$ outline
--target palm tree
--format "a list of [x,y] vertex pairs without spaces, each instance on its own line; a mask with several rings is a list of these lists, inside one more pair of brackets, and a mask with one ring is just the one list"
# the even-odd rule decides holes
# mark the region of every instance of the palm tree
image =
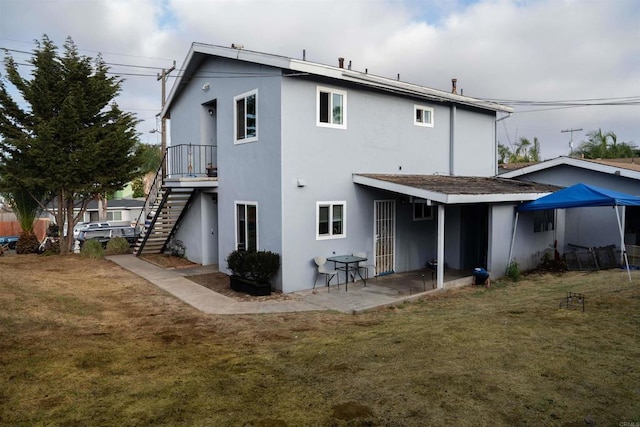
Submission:
[[516,148],[513,154],[513,158],[511,161],[512,163],[519,162],[528,162],[529,160],[528,151],[528,147],[532,144],[526,137],[521,137],[516,144]]
[[35,222],[42,210],[41,203],[41,194],[36,195],[24,189],[12,189],[10,196],[10,204],[22,229],[16,248],[17,253],[21,254],[32,253],[37,249],[39,242],[34,232]]
[[510,159],[511,155],[511,149],[508,147],[504,145],[500,144],[498,144],[498,149],[499,163],[504,165],[505,161],[506,161]]
[[577,153],[585,158],[591,159],[622,158],[633,157],[635,153],[636,147],[630,143],[624,142],[617,143],[617,135],[612,131],[604,133],[599,129],[596,131],[587,132],[588,139],[581,144]]
[[504,163],[507,161],[511,163],[536,162],[540,162],[540,143],[537,137],[534,137],[533,142],[522,136],[515,145],[515,149],[512,150],[511,148],[501,144],[498,145],[498,149],[499,163]]
[[537,137],[534,137],[533,143],[533,147],[529,150],[529,161],[534,162],[539,162],[540,160],[540,143]]

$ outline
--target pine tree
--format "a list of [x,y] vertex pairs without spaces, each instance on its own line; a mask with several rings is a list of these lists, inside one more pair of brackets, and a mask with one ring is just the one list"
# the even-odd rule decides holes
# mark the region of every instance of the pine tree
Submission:
[[[10,192],[18,188],[27,189],[36,199],[38,190],[44,189],[45,198],[38,200],[43,206],[49,201],[54,202],[51,211],[60,226],[66,224],[68,236],[72,236],[73,226],[84,211],[89,201],[101,195],[121,189],[139,173],[139,159],[136,152],[137,135],[134,130],[138,120],[132,114],[121,111],[113,100],[121,90],[122,79],[108,75],[108,68],[99,54],[95,59],[80,55],[71,38],[67,39],[62,57],[58,55],[57,48],[45,34],[37,45],[29,62],[33,67],[30,79],[25,78],[18,72],[18,65],[10,55],[5,58],[6,79],[15,87],[29,107],[23,110],[7,90],[4,81],[0,81],[0,191]],[[61,234],[61,252],[65,253],[72,249],[73,240]]]

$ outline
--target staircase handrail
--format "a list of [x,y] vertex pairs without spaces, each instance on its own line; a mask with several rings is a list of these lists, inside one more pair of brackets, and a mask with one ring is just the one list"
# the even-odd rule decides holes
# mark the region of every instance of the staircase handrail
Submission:
[[144,205],[138,218],[136,222],[136,227],[141,233],[144,229],[145,224],[148,216],[151,211],[151,207],[153,203],[157,200],[158,194],[160,193],[164,179],[162,166],[166,159],[167,153],[165,150],[162,160],[158,169],[146,198]]

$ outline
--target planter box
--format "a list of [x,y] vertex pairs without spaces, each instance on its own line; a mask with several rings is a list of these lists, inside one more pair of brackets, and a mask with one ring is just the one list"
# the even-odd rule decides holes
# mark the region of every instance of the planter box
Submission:
[[263,284],[259,284],[254,281],[249,279],[245,279],[237,276],[230,276],[230,286],[232,290],[239,292],[244,292],[256,296],[264,296],[271,295],[271,286],[269,283]]

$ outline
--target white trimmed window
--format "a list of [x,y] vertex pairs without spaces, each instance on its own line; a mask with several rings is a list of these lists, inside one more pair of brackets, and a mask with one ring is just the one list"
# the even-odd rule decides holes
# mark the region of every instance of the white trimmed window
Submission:
[[234,97],[234,120],[235,126],[234,143],[240,143],[253,142],[258,140],[258,105],[257,98],[258,94],[257,89]]
[[122,212],[118,211],[110,211],[112,212],[107,212],[107,221],[121,221],[122,219]]
[[317,126],[346,129],[346,123],[347,95],[346,91],[317,86]]
[[413,206],[413,221],[428,220],[433,220],[434,217],[433,212],[434,214],[433,206],[429,206],[427,203],[421,202],[415,202]]
[[422,106],[418,105],[414,105],[414,125],[428,127],[434,127],[434,109],[431,107]]
[[257,211],[257,202],[235,202],[235,214],[236,236],[236,249],[247,251],[258,251],[258,224],[257,220],[258,216]]
[[346,237],[346,201],[332,201],[330,202],[317,202],[317,206],[316,210],[317,214],[316,229],[316,236],[317,240],[337,238],[342,238]]

